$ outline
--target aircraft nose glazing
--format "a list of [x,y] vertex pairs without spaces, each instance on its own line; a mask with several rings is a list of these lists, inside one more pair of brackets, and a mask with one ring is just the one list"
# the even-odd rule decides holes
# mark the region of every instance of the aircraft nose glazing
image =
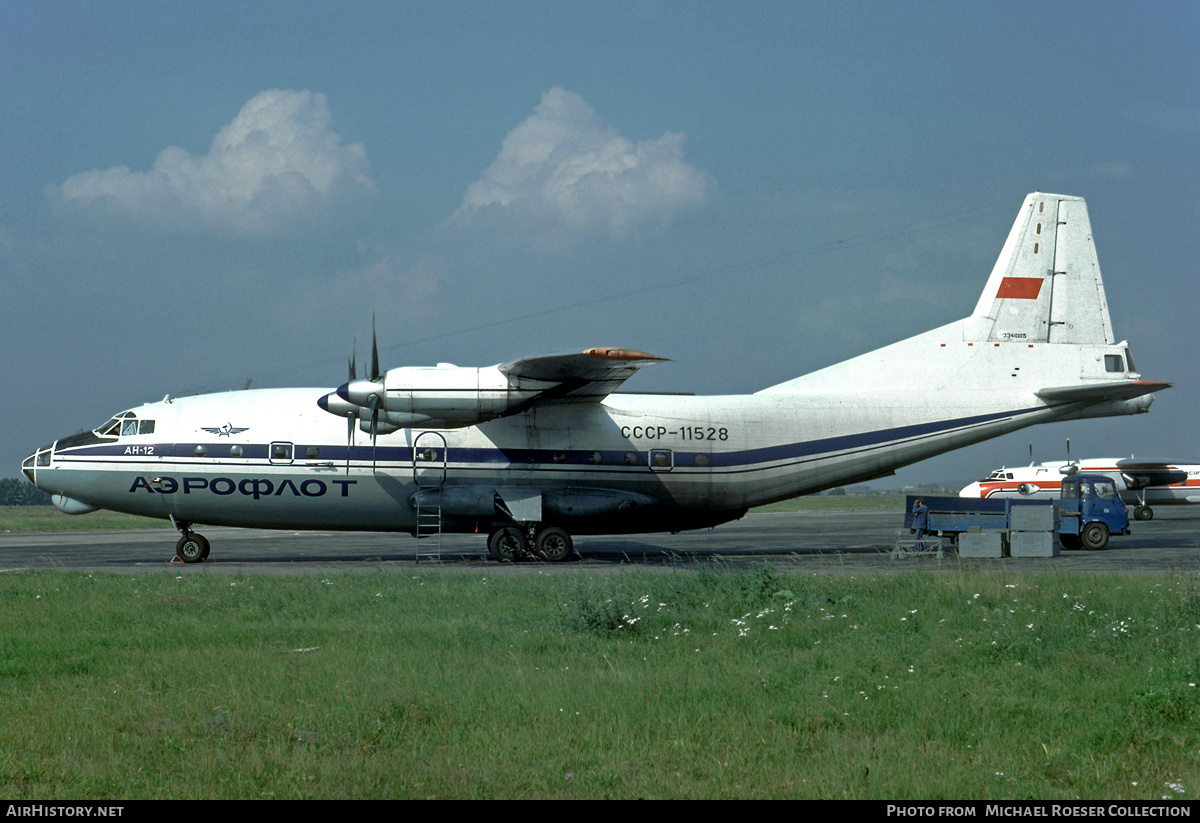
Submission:
[[52,445],[37,450],[22,461],[22,472],[30,482],[36,485],[36,468],[50,467],[53,447]]

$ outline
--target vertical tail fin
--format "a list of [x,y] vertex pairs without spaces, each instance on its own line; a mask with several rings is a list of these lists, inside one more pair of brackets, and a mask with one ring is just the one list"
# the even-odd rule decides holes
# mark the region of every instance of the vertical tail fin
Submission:
[[1081,198],[1035,192],[1027,196],[973,314],[964,325],[964,338],[969,341],[1018,341],[1081,344],[1111,344],[1115,343],[1085,201]]

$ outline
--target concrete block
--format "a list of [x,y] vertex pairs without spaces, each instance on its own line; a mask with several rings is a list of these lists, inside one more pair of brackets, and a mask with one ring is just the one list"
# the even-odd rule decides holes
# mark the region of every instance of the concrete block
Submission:
[[1010,525],[1012,531],[1045,532],[1059,529],[1058,507],[1054,505],[1013,505],[1011,509]]
[[1010,536],[1010,557],[1055,557],[1059,555],[1059,541],[1055,532],[1046,531],[1044,532],[1013,532]]
[[958,540],[958,552],[961,557],[976,557],[999,558],[1003,556],[1003,548],[1002,533],[998,531],[968,533],[960,534]]

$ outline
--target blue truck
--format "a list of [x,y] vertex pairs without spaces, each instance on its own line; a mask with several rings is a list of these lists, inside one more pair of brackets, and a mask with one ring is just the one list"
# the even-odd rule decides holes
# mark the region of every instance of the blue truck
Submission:
[[[1013,531],[1013,510],[1028,506],[1056,506],[1059,511],[1059,540],[1064,548],[1098,550],[1106,547],[1112,535],[1130,534],[1128,513],[1112,479],[1103,475],[1077,474],[1063,478],[1061,499],[984,499],[953,497],[923,497],[928,510],[926,533],[947,536],[957,540],[958,535],[976,528],[982,531]],[[914,511],[918,496],[909,495],[906,502],[905,529],[914,529]]]

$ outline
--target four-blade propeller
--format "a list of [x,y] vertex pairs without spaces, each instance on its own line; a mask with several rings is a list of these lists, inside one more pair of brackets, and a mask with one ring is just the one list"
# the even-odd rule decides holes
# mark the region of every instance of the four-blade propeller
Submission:
[[347,421],[347,447],[346,470],[349,474],[350,457],[354,444],[354,430],[364,412],[369,413],[369,428],[374,448],[380,429],[379,415],[384,388],[380,372],[374,313],[372,319],[372,350],[369,375],[365,380],[357,378],[357,347],[356,342],[348,364],[348,380],[334,392],[319,398],[318,405],[326,411],[344,416]]

